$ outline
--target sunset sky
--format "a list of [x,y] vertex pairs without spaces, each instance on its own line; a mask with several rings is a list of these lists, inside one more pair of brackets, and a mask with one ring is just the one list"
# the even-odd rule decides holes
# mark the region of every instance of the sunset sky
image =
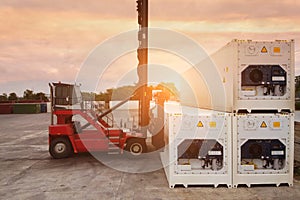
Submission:
[[[67,82],[74,82],[77,74],[84,60],[94,48],[102,42],[120,33],[138,28],[137,21],[136,4],[135,0],[5,0],[0,0],[0,94],[14,92],[22,97],[24,89],[31,89],[37,92],[41,91],[48,93],[48,82],[58,81]],[[248,1],[232,0],[150,0],[150,26],[170,29],[184,34],[197,42],[210,54],[217,50],[233,39],[271,40],[280,39],[296,39],[296,74],[300,76],[300,0],[294,0],[254,0]],[[124,70],[134,70],[137,64],[136,55],[132,53],[114,62],[105,77],[106,83],[99,89],[103,89],[114,86],[109,84],[119,78],[115,73]],[[148,61],[172,66],[180,63],[184,66],[184,62],[172,55],[161,56],[165,53],[150,52]],[[132,80],[131,84],[137,80]]]

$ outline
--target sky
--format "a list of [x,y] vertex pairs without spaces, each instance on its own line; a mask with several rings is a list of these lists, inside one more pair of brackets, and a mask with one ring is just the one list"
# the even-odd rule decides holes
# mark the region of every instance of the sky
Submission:
[[[44,0],[0,0],[0,94],[15,92],[21,97],[24,90],[29,89],[39,92],[49,93],[48,83],[60,81],[73,83],[76,79],[78,73],[86,59],[98,45],[121,33],[138,28],[137,21],[136,4],[135,0]],[[149,13],[150,27],[166,28],[183,34],[200,44],[209,55],[234,39],[247,39],[258,40],[295,39],[296,75],[300,75],[300,0],[267,0],[263,1],[257,0],[246,1],[236,0],[149,0]],[[122,77],[128,72],[133,73],[137,65],[137,61],[135,51],[122,56],[110,64],[103,75],[101,85],[97,89],[102,92],[106,88],[114,87],[121,82]],[[157,51],[149,52],[149,62],[175,67],[187,65],[187,63],[176,56]],[[134,76],[128,84],[132,84],[137,81]]]

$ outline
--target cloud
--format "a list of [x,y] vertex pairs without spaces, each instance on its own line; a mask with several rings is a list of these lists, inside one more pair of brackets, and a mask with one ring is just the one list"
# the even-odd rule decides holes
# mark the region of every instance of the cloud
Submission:
[[[131,30],[138,27],[136,20],[136,0],[84,0],[43,0],[2,0],[0,4],[0,93],[10,91],[9,85],[13,88],[19,87],[21,91],[27,87],[32,87],[32,83],[47,86],[48,81],[74,81],[77,73],[82,63],[92,50],[101,42],[121,32]],[[296,49],[300,50],[300,0],[287,0],[283,1],[273,0],[260,1],[256,0],[249,1],[231,0],[184,0],[150,0],[150,26],[168,28],[185,34],[195,40],[206,49],[208,53],[212,53],[233,39],[271,40],[280,39],[296,39]],[[131,66],[133,70],[136,66],[136,55],[129,58],[120,59],[107,71],[105,87],[109,87],[108,83],[117,78],[116,73],[119,69],[126,70],[122,66]],[[170,60],[175,61],[170,64],[176,67],[177,60],[173,57],[160,54],[152,54],[151,61],[166,63]],[[300,74],[300,55],[299,52],[296,56],[296,74]]]
[[122,3],[120,3],[120,0],[87,0],[84,1],[80,0],[42,0],[44,1],[36,0],[2,0],[0,6],[19,10],[23,9],[40,11],[44,12],[48,12],[48,11],[57,13],[64,12],[68,12],[92,14],[101,14],[102,17],[106,18],[110,18],[110,19],[115,17],[119,19],[122,18],[135,18],[136,14],[135,9],[136,4],[135,0],[122,0]]
[[180,20],[188,20],[211,21],[238,21],[246,19],[274,18],[285,18],[298,17],[299,15],[300,2],[296,0],[278,1],[280,0],[268,0],[262,1],[256,0],[246,1],[248,2],[237,0],[217,0],[213,1],[209,0],[187,0],[183,1],[175,0],[169,0],[161,1],[155,0],[151,2],[151,13],[153,17],[157,19]]
[[[149,4],[150,18],[154,20],[189,20],[212,21],[232,20],[237,21],[245,19],[272,18],[298,18],[299,14],[300,2],[297,0],[267,0],[263,1],[257,0],[246,1],[236,0],[184,0],[186,1],[178,0],[149,0]],[[122,0],[122,4],[119,0],[85,0],[83,3],[82,0],[46,0],[42,1],[38,0],[1,0],[1,7],[8,7],[16,9],[32,9],[45,11],[60,12],[80,12],[90,14],[101,14],[102,17],[107,18],[136,18],[136,4],[135,0]]]
[[82,63],[92,49],[97,45],[109,37],[120,32],[135,28],[137,24],[132,21],[119,19],[103,19],[97,15],[83,15],[79,13],[69,12],[58,13],[50,11],[42,11],[23,9],[11,9],[7,7],[0,9],[0,72],[0,93],[10,91],[7,83],[11,83],[15,86],[18,81],[20,82],[20,87],[27,87],[21,83],[29,83],[30,81],[38,81],[46,86],[49,81],[69,81],[74,82],[77,73]]

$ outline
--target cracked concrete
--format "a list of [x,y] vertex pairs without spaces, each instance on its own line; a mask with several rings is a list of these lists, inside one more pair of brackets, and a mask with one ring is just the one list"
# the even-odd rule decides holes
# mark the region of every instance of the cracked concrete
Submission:
[[47,128],[50,121],[50,114],[37,114],[35,115],[0,115],[0,199],[106,199],[203,199],[273,199],[300,199],[300,182],[295,179],[293,187],[257,186],[251,188],[241,187],[234,189],[229,189],[225,187],[214,188],[210,186],[208,187],[192,187],[186,188],[178,187],[169,190],[163,169],[158,170],[146,173],[128,173],[117,171],[108,167],[101,163],[92,156],[88,154],[82,154],[66,159],[56,160],[51,158],[48,152],[48,137]]

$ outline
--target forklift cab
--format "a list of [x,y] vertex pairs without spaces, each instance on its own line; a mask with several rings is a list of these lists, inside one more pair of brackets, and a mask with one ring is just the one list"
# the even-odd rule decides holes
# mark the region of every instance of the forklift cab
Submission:
[[82,108],[83,102],[83,101],[79,85],[74,85],[62,83],[58,82],[60,83],[55,83],[49,84],[50,86],[53,106],[54,109],[58,107],[58,108],[63,109],[63,108],[68,109],[78,109],[79,107]]

